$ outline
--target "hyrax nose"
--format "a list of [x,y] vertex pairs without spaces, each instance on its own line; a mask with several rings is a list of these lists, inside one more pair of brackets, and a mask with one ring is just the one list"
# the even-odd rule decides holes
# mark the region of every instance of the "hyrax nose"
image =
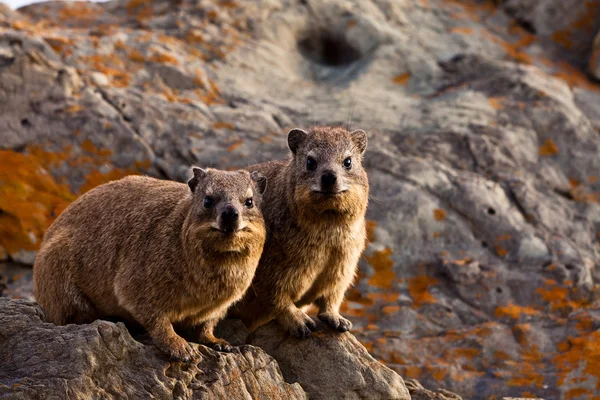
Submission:
[[321,179],[321,184],[323,188],[329,189],[333,187],[336,184],[337,178],[334,172],[328,170],[323,173]]
[[224,222],[234,222],[238,220],[239,216],[238,210],[233,206],[226,206],[222,213],[221,218],[222,218]]

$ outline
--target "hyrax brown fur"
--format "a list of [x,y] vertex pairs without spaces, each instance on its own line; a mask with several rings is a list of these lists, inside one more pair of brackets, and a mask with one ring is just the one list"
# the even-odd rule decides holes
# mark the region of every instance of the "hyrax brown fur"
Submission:
[[317,127],[308,132],[298,129],[291,130],[288,135],[288,144],[293,156],[288,160],[269,162],[249,167],[250,171],[258,171],[270,180],[261,205],[267,228],[267,240],[252,286],[242,301],[235,306],[230,315],[241,318],[251,331],[272,319],[276,319],[287,331],[300,338],[309,337],[317,324],[300,308],[315,303],[319,309],[318,317],[334,330],[345,332],[351,328],[351,322],[340,315],[339,311],[345,292],[353,280],[359,258],[366,245],[365,213],[368,201],[368,179],[362,163],[367,144],[367,134],[361,130],[350,132],[340,127]]
[[35,297],[45,311],[48,321],[56,324],[87,323],[101,317],[118,317],[144,327],[158,346],[174,360],[189,361],[196,355],[191,346],[174,331],[173,325],[191,329],[199,342],[224,351],[232,351],[227,341],[213,337],[213,329],[231,304],[240,299],[250,284],[258,264],[265,239],[265,225],[259,206],[266,184],[264,177],[244,171],[227,172],[210,169],[193,168],[194,177],[186,184],[138,176],[132,176],[100,186],[83,195],[63,212],[47,231],[34,267]]

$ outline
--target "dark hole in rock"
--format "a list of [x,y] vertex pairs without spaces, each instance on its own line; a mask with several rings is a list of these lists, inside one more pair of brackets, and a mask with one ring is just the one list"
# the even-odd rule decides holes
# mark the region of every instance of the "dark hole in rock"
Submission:
[[494,208],[490,207],[487,210],[488,214],[490,215],[494,215],[496,214],[496,210]]
[[496,287],[496,292],[500,294],[504,291],[503,290],[501,287]]
[[27,128],[32,126],[30,122],[27,118],[25,118],[21,120],[21,126]]
[[575,266],[571,264],[566,264],[565,267],[567,270],[574,270],[575,268]]
[[350,64],[360,59],[362,56],[361,52],[352,45],[348,41],[342,34],[333,33],[326,30],[312,30],[305,36],[298,41],[298,47],[301,53],[307,58],[314,62],[328,66],[341,66]]
[[482,241],[481,243],[482,247],[486,248],[488,247],[488,243],[486,241]]

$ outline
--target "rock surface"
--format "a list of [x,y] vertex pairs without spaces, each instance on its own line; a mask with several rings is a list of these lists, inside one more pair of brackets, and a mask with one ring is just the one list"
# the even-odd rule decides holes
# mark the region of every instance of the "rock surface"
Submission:
[[15,11],[0,9],[0,257],[31,264],[45,229],[69,202],[94,185],[134,172],[181,180],[191,163],[229,168],[286,156],[285,133],[290,127],[337,123],[371,130],[366,162],[372,187],[369,211],[370,242],[354,288],[349,292],[343,312],[352,317],[357,337],[373,355],[406,378],[417,378],[428,388],[442,387],[468,398],[539,396],[547,398],[586,399],[599,394],[600,367],[598,281],[600,274],[600,85],[587,77],[599,20],[598,1],[355,0],[351,1],[242,0],[160,1],[119,0],[100,4],[46,2]]
[[[88,325],[57,326],[44,322],[43,310],[36,304],[29,301],[0,298],[0,398],[23,399],[55,399],[114,398],[145,399],[150,398],[173,399],[275,399],[339,398],[354,399],[411,399],[401,377],[369,356],[365,349],[349,333],[337,338],[335,333],[323,333],[314,341],[304,341],[301,345],[293,344],[298,340],[282,338],[276,326],[267,326],[257,332],[260,343],[278,356],[277,361],[257,347],[244,345],[232,354],[218,353],[206,347],[193,344],[203,357],[198,364],[169,363],[153,345],[141,343],[133,339],[123,324],[98,320]],[[295,370],[299,363],[310,362],[312,373],[284,377],[279,368]],[[336,368],[331,368],[336,361],[351,362],[353,367],[340,377]],[[301,348],[308,353],[307,358],[297,351]],[[308,395],[301,385],[308,387]]]
[[[299,382],[311,399],[334,399],[338,398],[349,399],[410,399],[411,397],[401,377],[372,358],[351,334],[345,333],[340,335],[330,332],[321,324],[310,340],[300,341],[290,338],[275,323],[263,327],[252,333],[247,342],[259,347],[276,359],[280,366],[286,382]],[[332,340],[332,335],[336,336],[338,340]]]

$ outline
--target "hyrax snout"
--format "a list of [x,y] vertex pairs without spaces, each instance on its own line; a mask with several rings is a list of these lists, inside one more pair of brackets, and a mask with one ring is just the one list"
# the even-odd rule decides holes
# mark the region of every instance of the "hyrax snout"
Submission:
[[250,284],[256,270],[265,239],[265,227],[260,207],[262,194],[266,187],[266,178],[244,171],[227,172],[211,169],[194,168],[189,185],[133,175],[98,187],[80,197],[61,214],[47,231],[34,267],[35,297],[45,311],[49,322],[58,324],[87,323],[102,317],[118,317],[143,326],[158,346],[174,360],[189,360],[195,356],[192,347],[174,331],[174,326],[192,330],[198,342],[228,352],[232,348],[226,341],[214,337],[213,330],[230,305],[240,299]]

